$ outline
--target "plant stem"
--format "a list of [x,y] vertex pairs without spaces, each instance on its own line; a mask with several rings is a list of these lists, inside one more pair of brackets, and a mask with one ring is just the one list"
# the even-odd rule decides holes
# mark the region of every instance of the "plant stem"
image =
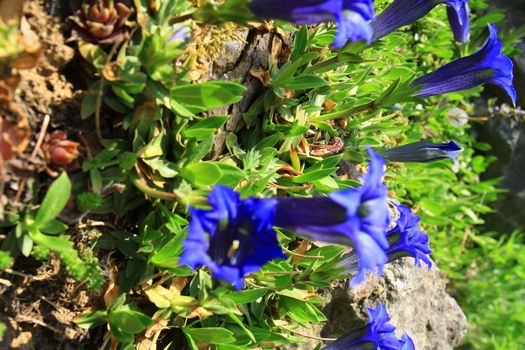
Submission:
[[349,117],[349,116],[360,112],[373,110],[378,106],[375,100],[366,104],[354,107],[339,111],[322,115],[316,117],[310,118],[310,122],[319,122],[333,119],[337,119],[345,117]]
[[167,192],[152,188],[148,185],[146,181],[142,179],[135,175],[136,176],[132,176],[131,181],[138,189],[150,197],[164,200],[173,201],[177,201],[179,200],[178,196],[174,193]]

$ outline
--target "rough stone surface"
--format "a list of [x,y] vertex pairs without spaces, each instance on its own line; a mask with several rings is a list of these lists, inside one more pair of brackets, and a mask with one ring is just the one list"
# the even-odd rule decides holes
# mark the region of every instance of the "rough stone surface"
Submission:
[[[336,338],[347,332],[365,325],[367,321],[367,313],[365,307],[375,307],[379,301],[384,303],[391,317],[391,323],[397,327],[398,337],[405,331],[411,336],[418,350],[447,350],[454,349],[461,341],[467,331],[467,319],[456,302],[446,291],[446,280],[435,265],[430,271],[426,267],[419,268],[415,267],[412,257],[398,260],[386,266],[383,277],[370,276],[366,283],[354,289],[349,289],[346,281],[322,292],[328,301],[323,310],[328,319],[319,333],[320,328],[313,327],[308,330],[299,330],[304,334],[316,337],[331,338]],[[314,339],[307,339],[306,343],[285,347],[285,349],[293,349],[312,350],[321,342]]]
[[210,114],[217,115],[231,115],[226,124],[215,137],[213,150],[211,158],[216,159],[223,153],[225,140],[227,135],[236,131],[242,118],[243,113],[246,112],[254,101],[263,90],[262,83],[256,78],[250,74],[251,70],[268,70],[268,59],[269,55],[286,51],[291,45],[291,35],[283,36],[275,32],[270,32],[263,30],[254,29],[248,30],[243,30],[238,33],[239,37],[244,38],[244,43],[233,39],[223,44],[223,52],[213,63],[212,75],[208,79],[231,81],[237,80],[246,87],[242,100],[233,106],[216,109]]
[[[351,301],[353,301],[354,308],[364,306],[375,305],[379,300],[384,303],[392,319],[391,323],[397,327],[398,336],[402,336],[403,330],[407,331],[414,341],[417,349],[422,350],[443,350],[452,349],[459,344],[467,329],[467,320],[458,304],[446,291],[446,279],[435,265],[430,271],[426,267],[416,268],[413,258],[399,259],[385,268],[385,274],[381,278],[375,277],[370,278],[365,284],[346,293]],[[331,323],[337,325],[338,322],[329,316]]]

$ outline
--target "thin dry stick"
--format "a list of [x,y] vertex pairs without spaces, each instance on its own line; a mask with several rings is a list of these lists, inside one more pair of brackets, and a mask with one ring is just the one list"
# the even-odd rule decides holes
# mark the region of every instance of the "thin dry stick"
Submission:
[[9,274],[16,275],[20,277],[29,278],[27,279],[33,280],[36,278],[35,276],[26,274],[21,272],[16,271],[9,268],[5,269],[3,269],[3,272],[5,272]]
[[18,322],[23,322],[36,324],[44,327],[47,328],[56,333],[61,333],[63,332],[54,327],[47,324],[42,321],[28,317],[20,315],[19,315],[14,319]]
[[47,113],[44,117],[44,118],[40,132],[35,146],[31,154],[30,160],[34,160],[35,159],[42,144],[45,138],[46,133],[50,122],[50,117]]
[[[50,117],[47,113],[44,117],[44,118],[40,132],[37,141],[29,159],[30,161],[34,161],[43,142],[44,141],[47,130],[50,121]],[[24,178],[19,181],[18,191],[17,192],[15,198],[15,203],[19,201],[22,194],[25,188],[26,184],[26,179]]]
[[9,288],[10,287],[12,286],[12,283],[8,280],[0,278],[0,284],[1,284]]
[[319,256],[305,255],[294,252],[287,249],[283,247],[282,248],[283,250],[288,253],[295,256],[308,259],[324,259],[324,256]]
[[108,227],[115,230],[118,229],[113,224],[101,221],[89,221],[85,223],[79,223],[77,226],[78,229],[82,229],[90,227]]

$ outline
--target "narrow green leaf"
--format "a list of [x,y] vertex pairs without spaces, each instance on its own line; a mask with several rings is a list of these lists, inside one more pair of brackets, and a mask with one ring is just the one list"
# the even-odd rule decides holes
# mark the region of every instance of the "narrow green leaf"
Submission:
[[245,290],[224,295],[224,297],[233,300],[237,304],[244,304],[256,301],[260,298],[264,296],[268,293],[268,288],[257,288],[259,289]]
[[53,183],[49,188],[39,209],[35,218],[35,223],[38,228],[53,219],[63,210],[67,203],[71,192],[71,183],[66,172],[63,172]]
[[198,113],[238,102],[242,97],[245,87],[239,84],[231,82],[214,81],[198,84],[192,84],[177,86],[171,89],[171,99],[193,113]]
[[106,321],[107,312],[104,310],[96,310],[98,311],[88,312],[80,315],[73,320],[79,327],[86,329],[104,324]]
[[202,344],[229,344],[235,342],[236,339],[233,336],[233,332],[224,328],[217,327],[199,328],[194,328],[184,327],[183,332],[191,336],[197,343]]
[[328,82],[321,78],[315,75],[305,75],[296,77],[283,84],[282,87],[294,90],[300,90],[311,89],[324,86],[328,84]]

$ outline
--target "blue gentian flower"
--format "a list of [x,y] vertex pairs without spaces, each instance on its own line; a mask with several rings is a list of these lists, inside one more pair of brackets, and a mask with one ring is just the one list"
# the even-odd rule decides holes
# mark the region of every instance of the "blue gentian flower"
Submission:
[[436,143],[423,141],[408,144],[392,148],[379,153],[387,160],[393,162],[431,162],[448,158],[455,159],[462,152],[462,148],[454,141],[450,141],[447,143]]
[[342,336],[330,345],[326,346],[323,350],[362,350],[367,349],[390,350],[415,350],[413,343],[409,336],[405,333],[401,339],[397,339],[395,332],[396,327],[387,322],[391,320],[384,305],[381,302],[375,309],[371,308],[367,308],[369,316],[369,320],[367,325],[360,329],[352,331]]
[[388,261],[385,252],[389,245],[386,235],[389,223],[388,205],[386,200],[387,188],[381,181],[384,174],[384,160],[369,148],[370,157],[369,170],[364,177],[362,186],[333,192],[328,197],[320,198],[277,198],[276,225],[285,228],[292,230],[310,239],[330,243],[341,244],[354,247],[359,259],[358,264],[358,272],[351,282],[352,287],[364,281],[368,271],[381,273],[383,265]]
[[430,270],[432,263],[428,256],[431,252],[429,247],[427,234],[420,230],[418,226],[420,219],[420,217],[412,213],[411,209],[403,205],[397,204],[395,206],[399,213],[399,217],[394,228],[387,233],[387,236],[391,245],[386,251],[389,261],[390,262],[401,257],[411,256],[415,258],[416,266],[420,267],[421,265],[420,259],[427,265]]
[[[419,229],[418,225],[420,218],[412,213],[412,211],[406,206],[395,204],[396,209],[399,213],[399,217],[396,221],[396,226],[387,233],[387,237],[389,241],[390,247],[385,250],[389,263],[399,258],[411,256],[415,258],[416,262],[416,266],[421,267],[420,259],[430,268],[432,263],[428,256],[431,252],[428,243],[428,235]],[[351,272],[357,272],[360,257],[353,251],[344,255],[338,265],[346,269]]]
[[174,31],[172,35],[165,41],[165,44],[169,44],[169,43],[178,41],[180,42],[187,43],[190,39],[190,29],[186,26],[181,26],[181,27]]
[[373,34],[372,28],[368,21],[374,18],[373,0],[297,0],[293,1],[271,0],[251,0],[250,9],[253,14],[259,17],[266,18],[280,19],[299,24],[317,24],[323,22],[329,22],[333,21],[337,23],[337,32],[333,47],[339,47],[344,46],[348,40],[353,41],[365,40],[368,44],[371,42]]
[[450,25],[454,35],[455,40],[461,43],[466,43],[470,36],[470,20],[469,18],[470,10],[468,1],[464,0],[451,0],[446,3],[450,6],[447,7],[447,14]]
[[219,185],[214,187],[207,198],[212,209],[202,209],[190,208],[191,218],[188,229],[188,235],[183,244],[184,250],[179,260],[180,265],[188,265],[194,269],[200,266],[206,266],[212,273],[213,277],[228,281],[237,289],[241,289],[244,284],[243,277],[248,274],[257,271],[266,263],[272,260],[285,257],[277,241],[276,233],[273,229],[275,215],[276,201],[272,199],[262,199],[254,198],[240,199],[238,194],[229,188]]
[[383,11],[372,24],[374,32],[374,40],[377,40],[396,30],[401,27],[410,24],[426,15],[436,6],[443,3],[448,5],[449,20],[456,39],[461,42],[467,42],[469,35],[469,12],[468,0],[395,0],[392,4]]
[[415,346],[413,340],[409,337],[407,333],[405,332],[399,340],[401,344],[399,350],[415,350]]
[[487,42],[481,50],[474,54],[449,63],[435,71],[413,81],[412,85],[420,89],[413,95],[417,96],[426,97],[457,91],[469,89],[487,83],[493,83],[504,89],[512,101],[515,106],[516,102],[516,93],[513,83],[513,64],[511,60],[502,53],[503,44],[498,38],[496,27],[491,24],[488,25],[490,34]]

